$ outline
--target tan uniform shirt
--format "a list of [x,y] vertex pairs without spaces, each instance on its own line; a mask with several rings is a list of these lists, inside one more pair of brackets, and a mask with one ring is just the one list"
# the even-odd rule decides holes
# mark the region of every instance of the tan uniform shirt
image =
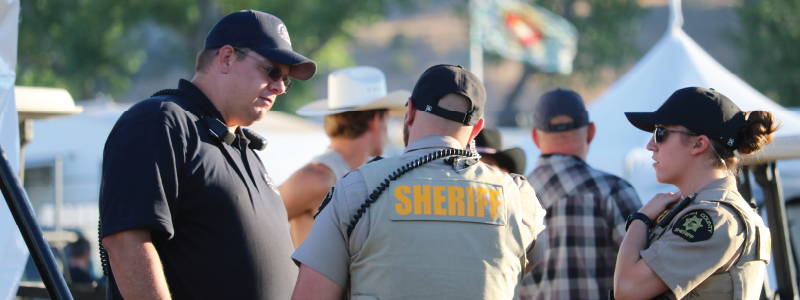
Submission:
[[[364,180],[359,172],[350,172],[336,183],[332,198],[316,218],[309,236],[291,257],[298,263],[302,263],[323,274],[345,289],[349,288],[349,268],[352,257],[360,252],[369,234],[370,222],[370,210],[368,209],[356,226],[351,236],[348,239],[347,228],[352,217],[367,198],[369,193]],[[526,250],[530,265],[540,260],[546,244],[542,242],[534,242],[544,240],[544,217],[546,212],[539,202],[533,189],[523,176],[513,175],[513,182],[519,190],[522,197],[523,233],[527,240],[532,241]],[[408,162],[437,150],[447,148],[462,149],[461,143],[449,136],[427,136],[414,141],[407,146],[401,157]],[[441,159],[420,166],[420,168],[452,169],[452,166],[444,164]]]
[[[689,296],[692,291],[707,280],[713,275],[726,273],[735,265],[744,244],[746,226],[740,219],[736,211],[727,205],[716,201],[720,201],[738,204],[749,208],[739,195],[734,177],[727,177],[711,183],[700,189],[690,204],[679,213],[675,217],[662,233],[650,233],[650,246],[639,253],[652,270],[661,278],[670,289],[671,293],[667,293],[670,298],[679,299]],[[710,285],[719,287],[719,294],[733,294],[730,275],[726,281]],[[716,281],[720,277],[713,277]]]

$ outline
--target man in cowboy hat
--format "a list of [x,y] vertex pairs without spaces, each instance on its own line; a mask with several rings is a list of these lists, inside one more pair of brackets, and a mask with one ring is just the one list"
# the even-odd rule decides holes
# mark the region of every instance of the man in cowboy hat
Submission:
[[625,233],[626,217],[640,208],[641,204],[633,187],[625,181],[613,175],[591,168],[585,161],[595,130],[580,95],[570,90],[556,89],[543,95],[537,103],[534,117],[533,140],[542,153],[533,172],[528,177],[547,212],[545,219],[549,247],[544,252],[542,263],[538,265],[524,278],[520,299],[607,299],[609,290],[613,288],[613,277],[618,250]]
[[521,174],[525,171],[526,165],[526,159],[524,151],[519,148],[515,148],[503,150],[502,136],[498,130],[494,128],[484,128],[475,138],[476,150],[481,156],[481,161],[506,173]]
[[321,155],[316,157],[308,164],[296,172],[279,188],[290,219],[293,242],[296,248],[304,241],[310,232],[316,210],[328,192],[338,179],[362,165],[372,156],[377,156],[381,154],[387,141],[387,115],[402,115],[410,92],[403,90],[387,93],[385,77],[382,71],[376,68],[367,66],[359,66],[337,70],[328,76],[328,98],[309,103],[298,110],[297,114],[309,116],[324,116],[324,128],[331,141],[329,148]]

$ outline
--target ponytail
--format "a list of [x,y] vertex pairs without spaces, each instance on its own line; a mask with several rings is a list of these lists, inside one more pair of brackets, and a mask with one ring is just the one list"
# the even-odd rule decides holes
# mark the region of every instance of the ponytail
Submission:
[[746,122],[741,126],[737,137],[740,141],[737,151],[743,155],[754,153],[772,142],[774,132],[778,129],[775,125],[773,114],[767,111],[751,111],[745,113]]

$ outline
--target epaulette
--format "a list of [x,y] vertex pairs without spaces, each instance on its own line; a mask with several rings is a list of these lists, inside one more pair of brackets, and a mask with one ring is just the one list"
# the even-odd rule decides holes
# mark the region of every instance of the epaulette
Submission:
[[331,188],[322,202],[317,211],[314,215],[313,218],[316,219],[316,218],[328,204],[331,200],[333,196],[335,188],[336,187],[331,187]]
[[177,89],[164,89],[157,92],[150,96],[151,98],[154,97],[165,95],[175,95],[179,93],[179,90]]
[[378,161],[384,159],[384,157],[379,156],[375,156],[375,157],[366,162],[365,164],[367,164]]

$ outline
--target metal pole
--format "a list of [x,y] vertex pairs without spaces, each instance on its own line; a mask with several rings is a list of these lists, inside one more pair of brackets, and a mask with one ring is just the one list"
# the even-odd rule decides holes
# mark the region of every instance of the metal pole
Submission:
[[798,291],[795,268],[789,236],[785,204],[783,198],[779,175],[775,162],[769,162],[769,163],[756,166],[752,169],[757,183],[762,187],[764,195],[764,204],[766,208],[769,227],[771,234],[773,266],[775,266],[777,286],[776,294],[783,300],[797,299]]
[[[753,196],[752,185],[750,178],[750,169],[748,165],[743,165],[740,174],[737,178],[737,188],[739,192],[745,200],[755,207],[756,201]],[[759,300],[769,300],[773,299],[775,293],[772,291],[771,286],[769,282],[769,276],[764,276],[764,281]]]
[[25,148],[28,143],[33,140],[33,119],[21,119],[19,124],[20,146],[20,163],[19,180],[21,185],[24,185],[25,173]]
[[483,52],[481,34],[476,22],[475,18],[478,8],[475,2],[481,0],[469,0],[469,46],[470,44],[469,52],[470,62],[469,69],[474,74],[483,82]]
[[58,154],[55,158],[54,168],[55,212],[54,220],[54,224],[56,235],[61,236],[63,230],[62,221],[63,199],[63,158]]
[[55,195],[54,226],[55,235],[57,239],[54,244],[57,250],[57,255],[60,257],[62,274],[66,282],[72,284],[71,275],[69,272],[69,259],[66,254],[65,249],[66,244],[64,240],[63,221],[63,160],[60,155],[56,155],[54,162],[54,191]]
[[19,181],[13,171],[6,155],[1,146],[0,148],[0,180],[0,189],[12,215],[28,247],[29,251],[46,287],[51,299],[66,300],[73,300],[65,281],[60,273],[54,257],[33,214],[29,201]]

